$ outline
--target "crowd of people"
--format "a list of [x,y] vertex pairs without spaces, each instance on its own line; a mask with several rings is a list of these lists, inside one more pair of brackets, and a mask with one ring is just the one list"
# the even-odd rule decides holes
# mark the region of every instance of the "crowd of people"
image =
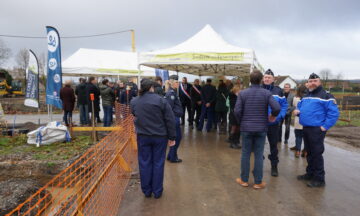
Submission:
[[[129,79],[128,82],[123,82],[119,80],[117,83],[112,82],[107,79],[103,79],[100,84],[95,77],[89,77],[87,81],[85,78],[79,78],[79,83],[76,87],[74,92],[72,88],[72,80],[67,80],[64,85],[64,86],[60,91],[60,95],[63,105],[64,115],[63,120],[67,127],[71,124],[70,119],[75,106],[76,100],[79,111],[80,119],[80,126],[92,125],[91,119],[92,119],[91,115],[94,114],[94,121],[97,123],[103,123],[103,127],[110,127],[113,122],[114,106],[116,101],[121,104],[129,105],[132,98],[138,96],[138,86]],[[100,117],[100,104],[101,104],[104,115],[102,121]],[[90,95],[93,95],[93,101],[92,99]],[[101,103],[99,102],[101,97]]]
[[[263,168],[265,139],[267,138],[270,149],[269,159],[271,166],[271,176],[275,177],[279,175],[278,165],[279,161],[278,152],[278,144],[282,142],[282,128],[285,124],[284,144],[288,145],[290,134],[290,125],[294,116],[294,124],[295,146],[289,148],[295,151],[295,157],[306,157],[308,163],[305,174],[299,175],[297,179],[307,181],[308,187],[321,187],[325,185],[325,176],[323,155],[324,149],[324,140],[326,133],[337,121],[339,113],[334,97],[322,88],[320,77],[313,73],[305,84],[297,86],[295,96],[290,90],[295,87],[285,83],[284,89],[274,85],[275,77],[274,73],[269,69],[263,74],[255,69],[250,75],[250,87],[245,89],[239,79],[234,83],[230,80],[219,80],[216,88],[212,83],[212,79],[208,78],[202,86],[199,79],[195,79],[193,84],[189,84],[185,76],[180,83],[177,75],[172,75],[164,82],[160,77],[156,77],[154,81],[150,79],[142,79],[140,83],[140,91],[133,82],[124,83],[120,81],[116,84],[104,79],[98,88],[96,78],[90,77],[87,82],[82,77],[74,93],[71,87],[71,83],[67,82],[61,92],[64,104],[64,123],[69,124],[67,118],[72,115],[76,94],[80,117],[81,125],[90,124],[88,115],[94,106],[94,116],[97,122],[101,122],[99,115],[101,96],[104,115],[104,126],[112,126],[113,108],[115,101],[130,106],[131,111],[135,118],[134,122],[137,134],[139,166],[142,190],[146,197],[160,198],[163,190],[163,183],[165,159],[172,163],[181,163],[178,153],[182,137],[182,127],[187,121],[189,129],[195,129],[202,132],[205,127],[206,132],[216,131],[221,134],[228,134],[228,140],[231,148],[241,149],[241,176],[235,180],[239,185],[249,187],[250,158],[251,152],[254,152],[254,189],[264,188],[266,184],[263,180]],[[94,105],[90,103],[90,94],[94,94]],[[170,147],[166,157],[166,144]],[[304,148],[300,147],[304,140]]]

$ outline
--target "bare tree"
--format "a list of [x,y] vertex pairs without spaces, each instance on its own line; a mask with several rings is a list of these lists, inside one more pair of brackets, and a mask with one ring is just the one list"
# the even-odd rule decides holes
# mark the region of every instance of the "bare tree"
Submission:
[[7,47],[5,43],[0,39],[0,66],[1,66],[10,58],[11,54],[11,49]]
[[336,86],[339,87],[341,83],[341,81],[342,81],[344,76],[343,76],[342,72],[337,73],[334,77]]
[[39,81],[45,88],[46,90],[46,56],[44,52],[43,52],[38,56],[39,72]]
[[323,86],[326,88],[327,86],[328,81],[332,78],[332,73],[330,69],[322,69],[319,74],[320,77],[322,81]]
[[24,74],[25,75],[26,68],[28,64],[29,60],[29,53],[28,49],[24,48],[20,49],[16,55],[15,59],[18,67]]
[[38,57],[39,70],[39,74],[40,76],[45,75],[45,71],[46,61],[45,53],[43,51]]

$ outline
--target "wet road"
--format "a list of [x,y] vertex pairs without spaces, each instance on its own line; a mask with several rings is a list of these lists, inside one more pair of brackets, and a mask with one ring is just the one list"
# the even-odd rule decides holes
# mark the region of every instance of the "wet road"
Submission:
[[[240,151],[228,148],[225,135],[219,135],[214,132],[208,133],[202,133],[185,128],[185,133],[179,153],[184,162],[180,164],[166,163],[164,189],[163,197],[158,200],[151,198],[145,198],[141,192],[139,185],[131,188],[126,192],[119,215],[165,215],[170,216],[187,215],[338,215],[360,215],[360,154],[327,144],[325,154],[326,181],[327,185],[325,188],[315,189],[308,188],[305,183],[296,180],[296,175],[303,174],[306,164],[306,160],[302,158],[295,158],[294,154],[283,144],[279,145],[280,149],[279,177],[270,177],[270,164],[267,158],[264,164],[264,181],[268,184],[265,190],[255,190],[251,188],[243,188],[235,183],[235,179],[240,175]],[[289,147],[293,146],[294,135],[291,134]],[[270,149],[266,143],[265,154],[267,155]],[[251,176],[250,182],[254,182]]]

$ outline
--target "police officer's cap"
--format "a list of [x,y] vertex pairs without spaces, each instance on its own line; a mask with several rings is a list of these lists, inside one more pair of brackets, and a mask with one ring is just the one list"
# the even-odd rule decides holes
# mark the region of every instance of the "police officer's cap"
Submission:
[[268,69],[265,73],[265,75],[270,75],[274,76],[274,74],[271,69]]
[[311,75],[310,73],[309,79],[315,79],[320,78],[317,74],[313,73]]
[[168,78],[171,80],[178,80],[178,76],[176,75],[172,75]]

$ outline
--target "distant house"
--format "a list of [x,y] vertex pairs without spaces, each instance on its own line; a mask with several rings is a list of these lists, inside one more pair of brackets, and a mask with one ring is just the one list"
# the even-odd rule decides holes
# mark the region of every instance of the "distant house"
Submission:
[[351,89],[351,85],[350,81],[346,80],[332,80],[324,81],[323,79],[322,84],[327,88],[344,88],[345,90],[349,90]]
[[294,79],[289,76],[279,76],[275,77],[275,85],[280,87],[283,88],[286,83],[290,84],[291,88],[292,89],[296,88],[298,84],[297,83]]

